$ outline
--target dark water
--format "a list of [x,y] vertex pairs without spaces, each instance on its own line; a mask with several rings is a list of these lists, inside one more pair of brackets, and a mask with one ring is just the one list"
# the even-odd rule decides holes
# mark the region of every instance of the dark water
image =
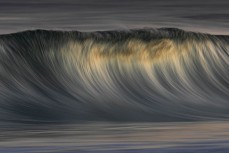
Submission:
[[92,123],[77,124],[61,125],[48,125],[38,126],[31,125],[21,126],[23,125],[12,126],[8,125],[1,128],[0,143],[0,152],[5,153],[11,153],[15,152],[26,153],[50,152],[71,153],[140,153],[190,153],[194,152],[209,153],[220,153],[227,152],[229,148],[229,132],[228,128],[229,124],[228,122],[188,122],[160,123],[97,123]]
[[[228,75],[228,41],[228,36],[220,36],[189,32],[177,29],[141,29],[137,30],[96,32],[90,33],[54,31],[46,31],[40,30],[0,36],[1,69],[0,120],[0,152],[6,153],[18,152],[22,153],[41,152],[112,153],[144,153],[155,152],[162,153],[221,152],[227,152],[229,140],[228,121]],[[220,122],[216,120],[226,120]]]
[[206,1],[194,0],[172,0],[174,1],[166,0],[150,0],[117,0],[113,1],[99,0],[82,0],[84,1],[76,0],[41,0],[37,1],[33,0],[0,0],[0,33],[8,33],[31,29],[50,29],[73,30],[88,31],[101,30],[138,28],[149,27],[157,28],[164,27],[172,27],[181,28],[187,30],[212,33],[221,34],[228,34],[229,20],[229,2],[226,0],[210,0]]
[[228,119],[229,106],[228,102],[229,96],[229,37],[203,34],[174,29],[145,29],[122,31],[110,31],[86,33],[79,32],[49,31],[40,30],[0,36],[0,64],[1,68],[0,81],[1,97],[0,104],[0,121],[19,122],[55,122],[96,121],[123,121],[139,122],[150,121],[154,122],[175,121],[200,121],[224,119]]
[[[35,152],[76,153],[194,153],[229,153],[229,102],[229,31],[229,1],[225,0],[212,1],[186,0],[165,0],[161,1],[135,0],[118,0],[114,1],[102,0],[54,0],[0,0],[0,49],[0,153],[31,153]],[[26,30],[33,30],[19,33],[15,33]]]

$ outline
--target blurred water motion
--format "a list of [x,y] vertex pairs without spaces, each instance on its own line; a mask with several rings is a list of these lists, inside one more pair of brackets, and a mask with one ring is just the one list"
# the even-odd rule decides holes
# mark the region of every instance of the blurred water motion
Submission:
[[19,122],[68,122],[72,123],[76,121],[137,121],[144,122],[148,121],[157,122],[180,121],[201,121],[224,119],[229,119],[229,68],[229,36],[214,35],[184,31],[176,28],[166,28],[154,29],[140,29],[121,31],[85,32],[71,31],[73,32],[38,30],[0,36],[0,91],[0,121]]
[[117,0],[113,1],[103,0],[0,0],[0,7],[0,153],[37,153],[43,152],[66,153],[197,153],[227,153],[229,149],[229,121],[224,121],[229,119],[229,35],[229,0],[209,0],[205,2],[198,0],[157,0]]
[[0,33],[9,33],[32,29],[52,29],[90,31],[100,30],[123,29],[150,27],[156,28],[165,27],[175,27],[193,31],[213,33],[216,34],[229,34],[229,24],[228,20],[229,12],[228,8],[229,4],[228,0],[210,0],[206,1],[194,0],[162,0],[117,0],[113,1],[101,0],[43,0],[36,1],[34,0],[22,0],[18,1],[14,0],[0,0]]
[[[75,31],[70,32],[62,31],[52,31],[42,30],[30,31],[0,36],[1,71],[0,88],[0,117],[1,133],[0,152],[7,153],[15,152],[19,153],[44,152],[74,152],[87,153],[104,152],[122,153],[126,152],[139,153],[158,152],[162,153],[171,152],[222,152],[229,149],[227,146],[229,142],[228,122],[212,122],[219,120],[227,120],[229,109],[228,101],[229,97],[229,78],[228,59],[229,37],[227,36],[189,32],[174,28],[161,28],[159,29],[140,29],[121,31],[110,31],[86,33]],[[152,123],[143,123],[147,121]],[[50,123],[59,123],[55,125]]]
[[90,122],[92,123],[59,125],[25,125],[17,124],[17,126],[7,125],[1,126],[0,145],[0,151],[5,153],[10,152],[32,153],[33,152],[61,152],[66,153],[74,152],[78,153],[97,152],[122,153],[127,152],[135,153],[158,152],[162,153],[171,152],[223,152],[227,149],[229,149],[229,122],[182,122],[160,123],[106,123]]

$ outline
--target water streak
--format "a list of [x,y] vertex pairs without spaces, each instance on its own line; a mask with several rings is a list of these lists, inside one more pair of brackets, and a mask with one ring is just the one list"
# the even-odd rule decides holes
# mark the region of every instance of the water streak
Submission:
[[177,29],[144,29],[121,31],[87,32],[89,33],[38,30],[34,31],[28,31],[0,36],[0,117],[1,121],[24,122],[61,122],[84,121],[176,121],[227,119],[229,110],[229,59],[229,37],[189,32]]

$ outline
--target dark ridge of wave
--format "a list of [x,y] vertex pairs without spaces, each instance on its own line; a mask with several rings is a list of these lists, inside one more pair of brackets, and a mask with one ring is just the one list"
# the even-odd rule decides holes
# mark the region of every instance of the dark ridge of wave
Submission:
[[229,119],[229,36],[221,36],[183,31],[179,29],[171,28],[152,29],[151,28],[123,31],[101,31],[84,33],[76,31],[69,32],[40,30],[28,31],[0,36],[0,120],[4,121],[37,123],[44,122],[102,121],[180,121]]

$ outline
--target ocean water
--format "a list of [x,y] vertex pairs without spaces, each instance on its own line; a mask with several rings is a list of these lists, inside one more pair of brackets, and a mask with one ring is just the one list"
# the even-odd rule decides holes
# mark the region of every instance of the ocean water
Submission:
[[158,29],[148,28],[142,29],[88,32],[36,30],[4,35],[0,35],[0,129],[0,152],[6,153],[59,152],[68,153],[72,152],[81,153],[143,153],[156,152],[160,153],[223,152],[228,152],[229,134],[228,128],[229,96],[229,55],[229,37],[225,35],[215,35],[185,31],[180,29],[172,28],[162,28]]
[[206,1],[194,0],[162,0],[117,0],[113,1],[99,0],[38,0],[40,1],[32,0],[0,0],[0,33],[4,34],[28,30],[42,29],[55,30],[67,30],[92,31],[119,30],[123,30],[148,27],[152,28],[171,27],[180,28],[186,30],[198,32],[205,32],[215,34],[229,34],[229,18],[228,20],[229,12],[228,8],[229,6],[229,2],[226,0],[210,0]]
[[141,29],[118,31],[81,32],[75,31],[68,32],[64,31],[52,31],[42,30],[28,31],[0,36],[0,91],[0,121],[15,122],[58,122],[62,123],[84,121],[150,122],[205,121],[228,119],[229,105],[228,101],[229,97],[229,37],[224,35],[214,35],[184,31],[180,29],[169,28],[154,29]]
[[44,152],[67,153],[191,153],[195,152],[208,153],[224,153],[228,152],[229,146],[229,129],[228,131],[229,121],[219,121],[215,122],[211,122],[183,122],[149,123],[146,122],[142,123],[118,123],[94,122],[71,124],[63,124],[65,125],[55,124],[32,125],[27,124],[7,125],[1,126],[0,145],[0,153],[36,153]]
[[103,0],[0,0],[0,153],[32,153],[36,152],[71,153],[200,153],[225,153],[229,152],[229,44],[229,0],[210,0],[206,2],[198,0],[159,0],[117,0],[113,1]]

